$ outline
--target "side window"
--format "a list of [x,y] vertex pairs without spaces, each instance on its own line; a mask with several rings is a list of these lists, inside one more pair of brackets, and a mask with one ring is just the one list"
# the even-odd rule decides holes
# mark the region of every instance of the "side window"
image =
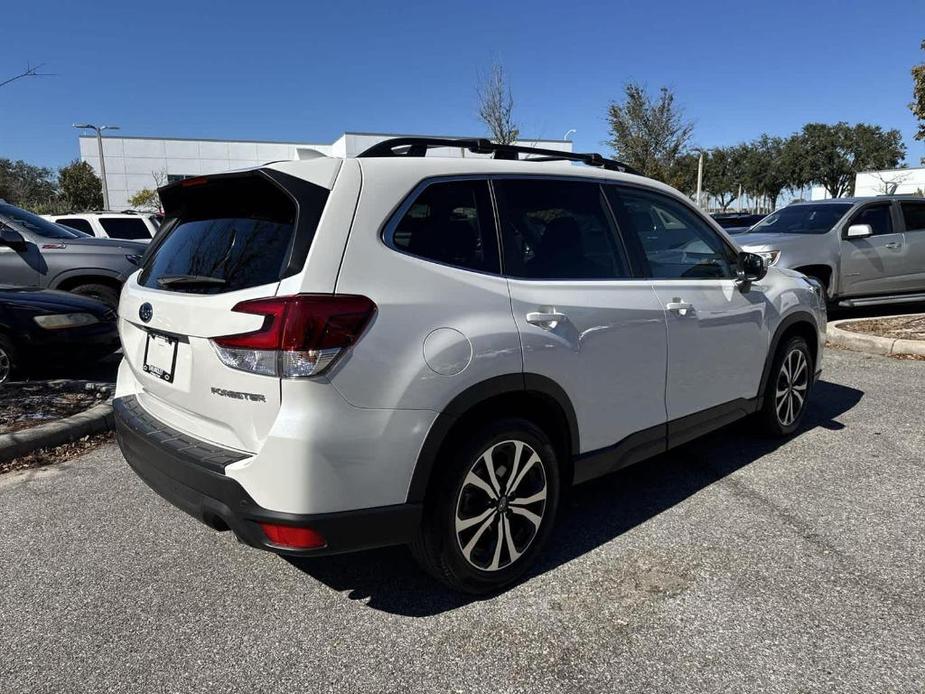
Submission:
[[151,236],[145,223],[139,218],[111,218],[101,217],[100,222],[106,232],[111,238],[122,239],[150,239]]
[[666,196],[635,189],[608,186],[608,191],[618,223],[636,235],[648,265],[651,277],[659,279],[726,279],[736,277],[735,254],[706,222],[682,204]]
[[54,221],[58,224],[63,225],[76,230],[93,236],[94,234],[91,224],[88,220],[80,218],[60,218]]
[[894,233],[889,202],[886,204],[873,205],[864,208],[852,218],[848,225],[857,224],[869,224],[872,229],[873,235],[884,235]]
[[495,273],[499,273],[498,247],[487,181],[482,180],[462,180],[431,183],[420,193],[396,225],[389,239],[393,247],[415,256],[472,270]]
[[905,224],[906,231],[925,231],[925,202],[901,202],[901,208]]
[[600,186],[591,182],[533,179],[499,179],[494,182],[502,228],[505,274],[512,277],[531,279],[612,279],[629,277],[628,269],[607,211]]

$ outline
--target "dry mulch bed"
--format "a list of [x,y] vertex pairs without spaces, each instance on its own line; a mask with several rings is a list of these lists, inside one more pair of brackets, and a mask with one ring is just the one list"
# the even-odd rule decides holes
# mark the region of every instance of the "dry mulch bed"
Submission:
[[0,386],[0,434],[15,432],[82,412],[105,400],[109,396],[97,390],[78,390],[63,384],[51,382],[38,382],[34,383],[15,383]]
[[46,466],[67,461],[94,449],[101,445],[115,440],[113,432],[106,432],[84,437],[74,442],[64,444],[60,446],[47,449],[41,449],[6,462],[0,462],[0,474],[13,471]]
[[[106,401],[111,391],[94,386],[86,387],[81,382],[55,381],[23,382],[0,385],[0,435],[21,431],[79,413]],[[77,441],[46,449],[41,449],[12,460],[0,463],[0,474],[11,471],[44,466],[65,461],[113,439],[111,431],[81,438]]]
[[925,340],[925,316],[911,316],[891,317],[849,322],[840,325],[842,329],[894,339]]

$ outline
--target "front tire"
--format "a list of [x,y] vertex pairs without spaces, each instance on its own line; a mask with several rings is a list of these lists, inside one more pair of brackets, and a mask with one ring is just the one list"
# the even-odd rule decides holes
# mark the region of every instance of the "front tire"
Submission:
[[560,489],[559,466],[556,453],[548,437],[531,422],[519,418],[501,420],[478,428],[451,452],[425,504],[424,516],[419,534],[411,546],[412,553],[426,571],[451,588],[471,594],[483,594],[498,591],[520,579],[540,552],[550,533],[558,508]]
[[765,433],[775,436],[788,436],[798,428],[806,412],[807,402],[812,388],[814,376],[814,366],[812,356],[806,341],[803,337],[795,336],[790,338],[779,348],[774,360],[759,416],[759,420]]
[[11,341],[4,335],[0,334],[0,384],[10,380],[18,365],[17,353]]

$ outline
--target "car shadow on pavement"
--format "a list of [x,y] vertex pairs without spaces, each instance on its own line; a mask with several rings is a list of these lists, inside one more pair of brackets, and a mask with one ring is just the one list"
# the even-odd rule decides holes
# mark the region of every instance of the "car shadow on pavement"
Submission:
[[[767,455],[786,443],[787,439],[766,438],[753,433],[749,421],[742,421],[664,454],[572,490],[563,503],[556,528],[540,560],[527,575],[527,579],[549,571],[604,544],[677,504],[733,472]],[[405,547],[395,547],[315,559],[284,559],[290,564],[336,591],[343,592],[352,600],[366,601],[367,607],[402,616],[429,616],[455,609],[481,598],[459,594],[443,587],[420,570]],[[820,380],[799,434],[818,427],[836,431],[845,428],[837,419],[861,400],[863,393],[856,389]]]

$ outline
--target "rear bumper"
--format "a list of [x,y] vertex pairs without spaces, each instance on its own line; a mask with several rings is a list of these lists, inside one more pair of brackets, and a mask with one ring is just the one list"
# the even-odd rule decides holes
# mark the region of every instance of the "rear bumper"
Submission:
[[[300,556],[317,556],[406,543],[410,541],[420,522],[422,508],[414,503],[322,514],[296,514],[275,511],[258,506],[238,482],[224,474],[224,467],[245,457],[241,453],[202,442],[164,425],[142,409],[134,396],[124,396],[113,401],[117,439],[126,461],[141,479],[166,500],[214,529],[232,530],[245,544],[280,554]],[[326,545],[318,549],[298,550],[275,545],[269,541],[260,526],[261,521],[311,528],[325,537]]]

